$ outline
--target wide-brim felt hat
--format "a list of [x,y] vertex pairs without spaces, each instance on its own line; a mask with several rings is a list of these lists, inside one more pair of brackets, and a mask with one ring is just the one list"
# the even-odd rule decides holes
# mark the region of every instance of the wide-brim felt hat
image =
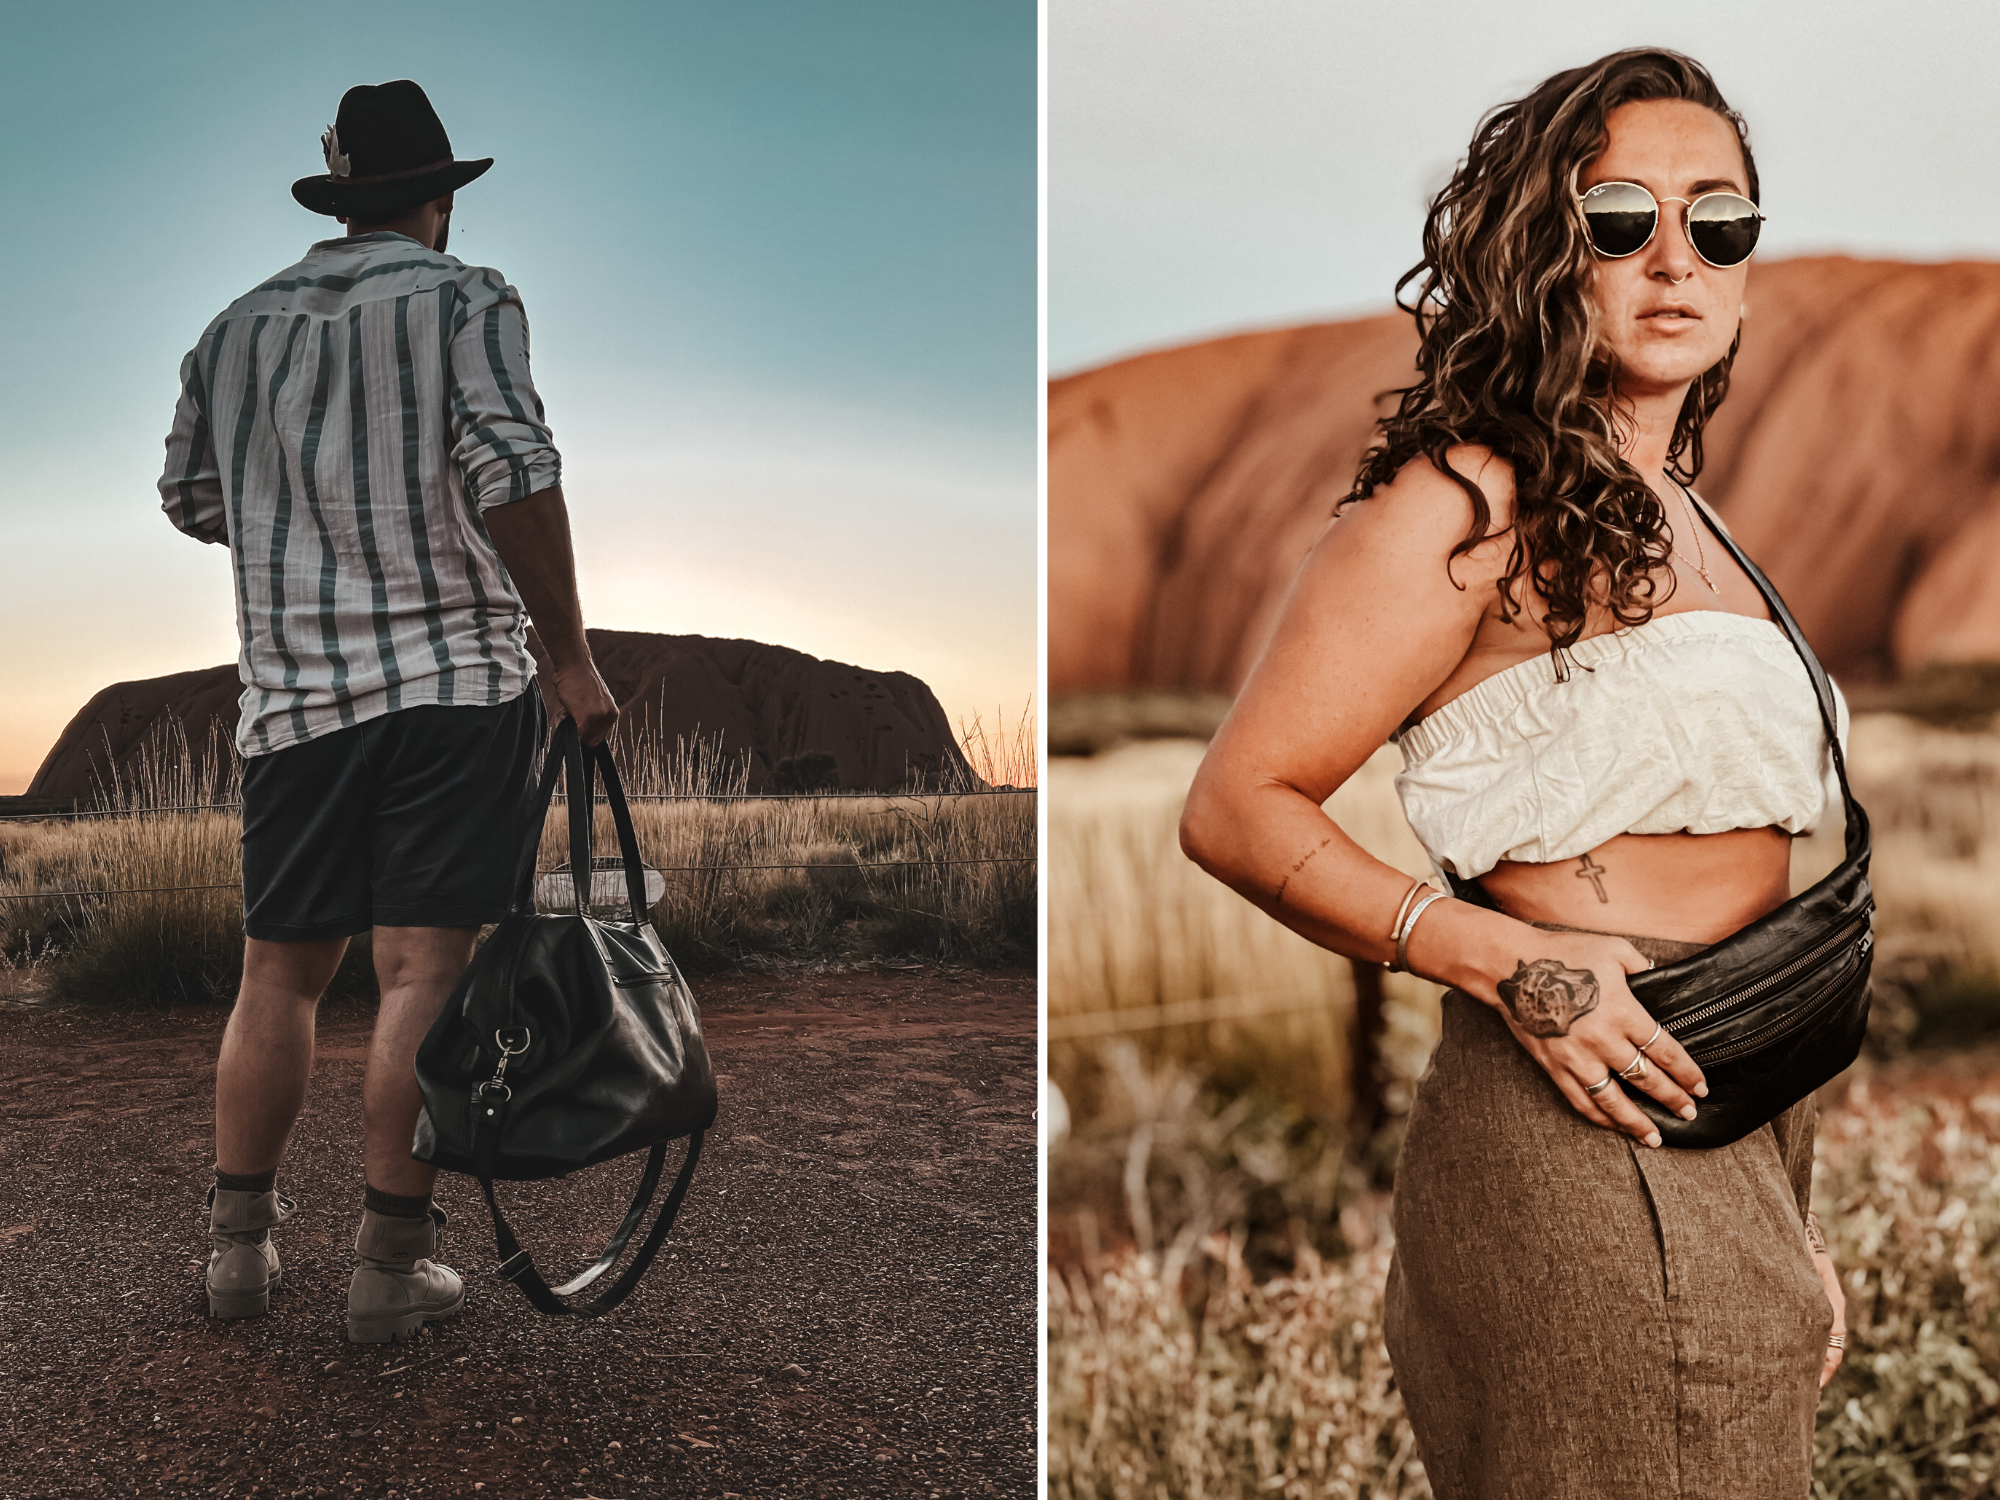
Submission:
[[341,99],[335,122],[322,138],[328,171],[297,180],[291,188],[294,199],[312,212],[367,222],[392,218],[468,183],[490,168],[494,159],[455,160],[447,133],[421,86],[406,79],[348,89]]

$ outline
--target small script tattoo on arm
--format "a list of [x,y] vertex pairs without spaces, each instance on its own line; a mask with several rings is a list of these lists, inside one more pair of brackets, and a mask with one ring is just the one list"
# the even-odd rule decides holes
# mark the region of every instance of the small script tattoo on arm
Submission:
[[1568,968],[1552,957],[1517,963],[1515,974],[1498,982],[1497,992],[1520,1028],[1532,1035],[1544,1037],[1565,1036],[1576,1021],[1598,1006],[1599,986],[1592,971]]
[[1273,898],[1273,906],[1282,906],[1285,892],[1293,875],[1297,874],[1304,866],[1333,841],[1333,837],[1329,836],[1297,860],[1291,867],[1290,871],[1279,884]]

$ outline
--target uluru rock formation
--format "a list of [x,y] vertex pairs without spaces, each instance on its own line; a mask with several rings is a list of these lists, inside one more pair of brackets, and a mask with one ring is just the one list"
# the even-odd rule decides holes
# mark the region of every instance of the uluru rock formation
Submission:
[[[676,736],[717,738],[723,755],[747,754],[751,790],[777,789],[804,776],[814,787],[895,791],[918,773],[934,784],[941,773],[975,784],[944,713],[928,685],[906,673],[877,671],[817,658],[790,648],[743,640],[594,629],[586,632],[600,671],[622,710],[619,738],[627,744],[643,733],[672,746]],[[178,723],[198,755],[210,743],[211,725],[220,722],[224,744],[233,738],[240,687],[235,664],[111,686],[97,693],[69,723],[27,790],[32,798],[87,798],[96,793],[109,759],[124,771],[151,736]]]
[[[1731,394],[1709,426],[1699,487],[1780,589],[1828,666],[1847,681],[1880,681],[1936,661],[2000,661],[2000,264],[1870,262],[1832,256],[1753,265]],[[1386,393],[1414,379],[1411,319],[1396,314],[1239,336],[1141,356],[1051,382],[1049,393],[1049,687],[1052,694],[1135,687],[1234,691],[1262,646],[1293,572],[1349,485]]]

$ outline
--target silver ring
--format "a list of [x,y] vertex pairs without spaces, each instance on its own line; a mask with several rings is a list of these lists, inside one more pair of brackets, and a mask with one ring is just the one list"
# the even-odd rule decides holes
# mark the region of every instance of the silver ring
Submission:
[[1623,1069],[1617,1071],[1617,1076],[1635,1082],[1643,1081],[1648,1075],[1649,1070],[1643,1050],[1635,1052],[1635,1059]]
[[1845,1346],[1845,1333],[1830,1335],[1828,1339],[1828,1347],[1843,1350]]
[[1585,1091],[1587,1095],[1594,1097],[1613,1085],[1614,1075],[1608,1071],[1606,1077],[1595,1085],[1586,1086]]
[[1664,1030],[1663,1023],[1656,1025],[1656,1030],[1646,1043],[1640,1045],[1639,1050],[1642,1055],[1646,1053],[1647,1049],[1657,1041]]

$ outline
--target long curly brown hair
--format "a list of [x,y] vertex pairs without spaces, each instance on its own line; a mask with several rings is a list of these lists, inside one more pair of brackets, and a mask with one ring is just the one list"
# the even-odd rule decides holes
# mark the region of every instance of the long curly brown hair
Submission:
[[[1428,209],[1423,259],[1397,282],[1397,303],[1414,316],[1419,332],[1418,381],[1399,394],[1341,507],[1366,498],[1420,454],[1458,482],[1472,502],[1472,525],[1448,558],[1448,566],[1488,536],[1491,512],[1479,485],[1444,462],[1447,449],[1458,444],[1483,444],[1512,464],[1517,495],[1509,569],[1499,583],[1502,617],[1510,620],[1521,607],[1514,588],[1532,564],[1559,670],[1563,651],[1581,637],[1592,605],[1607,606],[1621,626],[1643,623],[1672,592],[1672,574],[1659,584],[1672,545],[1664,510],[1650,485],[1620,456],[1616,368],[1598,344],[1590,287],[1594,257],[1570,197],[1572,174],[1604,149],[1611,110],[1641,100],[1687,100],[1712,109],[1736,127],[1753,202],[1759,183],[1746,128],[1700,63],[1668,49],[1632,49],[1551,77],[1524,98],[1486,114],[1464,160]],[[1727,354],[1690,386],[1670,442],[1669,473],[1690,484],[1702,466],[1702,429],[1726,393],[1740,333]],[[1414,283],[1419,295],[1407,304],[1402,293]]]

